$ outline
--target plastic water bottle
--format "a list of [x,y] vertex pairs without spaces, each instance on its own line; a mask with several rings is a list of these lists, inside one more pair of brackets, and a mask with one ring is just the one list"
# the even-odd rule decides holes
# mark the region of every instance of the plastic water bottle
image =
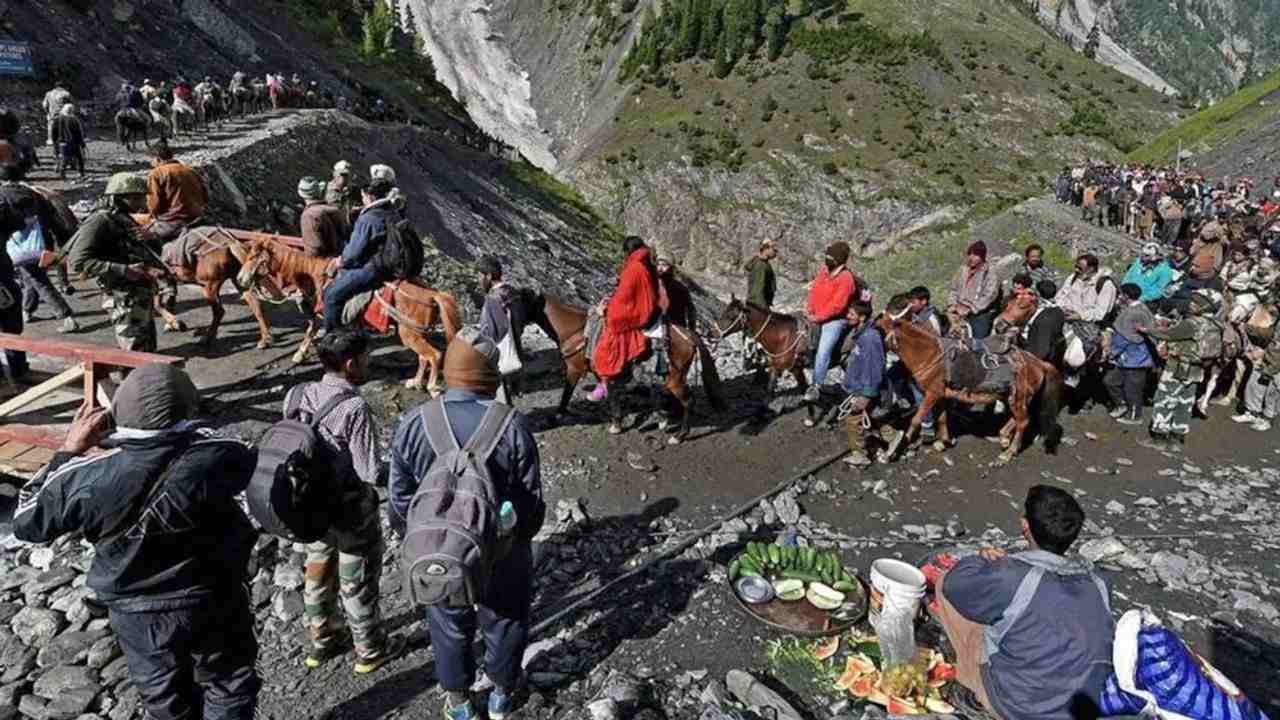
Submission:
[[513,504],[509,501],[504,501],[500,507],[499,518],[499,534],[503,536],[513,533],[517,523],[517,514]]

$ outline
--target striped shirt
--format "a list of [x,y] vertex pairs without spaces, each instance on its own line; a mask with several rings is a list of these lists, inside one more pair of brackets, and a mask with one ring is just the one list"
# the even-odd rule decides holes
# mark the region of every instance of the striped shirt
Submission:
[[320,381],[295,387],[289,391],[284,400],[284,412],[287,418],[291,411],[299,410],[312,414],[340,393],[355,393],[352,397],[340,403],[320,423],[320,435],[334,452],[349,454],[355,474],[364,482],[374,484],[380,473],[382,464],[379,458],[376,423],[370,404],[360,395],[357,386],[336,375],[327,372]]

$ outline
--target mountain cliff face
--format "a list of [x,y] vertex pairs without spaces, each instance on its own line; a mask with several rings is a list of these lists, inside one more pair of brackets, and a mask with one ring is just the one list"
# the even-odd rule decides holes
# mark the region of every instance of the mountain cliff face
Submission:
[[[1160,79],[1134,60],[1141,83],[1086,59],[1017,6],[995,0],[879,2],[875,0],[615,0],[397,0],[398,7],[415,25],[439,77],[479,125],[572,185],[622,229],[648,237],[705,281],[738,274],[742,259],[767,235],[785,240],[783,274],[806,277],[827,243],[845,239],[866,256],[885,253],[906,237],[960,223],[975,212],[985,215],[1040,189],[1061,164],[1087,157],[1117,157],[1177,118],[1175,104],[1144,86]],[[737,54],[726,59],[727,28],[736,28]]]
[[1280,65],[1280,0],[1032,0],[1043,25],[1073,39],[1077,47],[1083,47],[1096,21],[1101,41],[1097,59],[1157,89],[1170,86],[1188,99],[1215,101],[1233,92],[1239,86]]

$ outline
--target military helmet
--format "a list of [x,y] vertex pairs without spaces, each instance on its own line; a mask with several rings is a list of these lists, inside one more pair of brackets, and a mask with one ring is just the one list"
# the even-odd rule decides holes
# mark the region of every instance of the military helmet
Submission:
[[1219,291],[1209,288],[1201,288],[1192,292],[1190,300],[1192,307],[1206,314],[1216,313],[1222,307],[1223,296]]
[[104,191],[104,195],[144,195],[148,193],[147,181],[142,177],[132,173],[117,173],[110,178]]

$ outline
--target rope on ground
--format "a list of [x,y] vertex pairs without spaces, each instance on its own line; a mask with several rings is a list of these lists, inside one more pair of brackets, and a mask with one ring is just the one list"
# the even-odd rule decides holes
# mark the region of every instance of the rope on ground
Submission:
[[760,503],[781,493],[796,483],[840,460],[849,451],[843,450],[809,466],[766,492],[759,495],[727,513],[676,545],[660,553],[642,565],[587,593],[533,626],[528,634],[532,637],[539,635],[569,615],[587,605],[606,592],[649,571],[664,561],[682,554],[702,538],[714,532],[727,522],[747,513]]

